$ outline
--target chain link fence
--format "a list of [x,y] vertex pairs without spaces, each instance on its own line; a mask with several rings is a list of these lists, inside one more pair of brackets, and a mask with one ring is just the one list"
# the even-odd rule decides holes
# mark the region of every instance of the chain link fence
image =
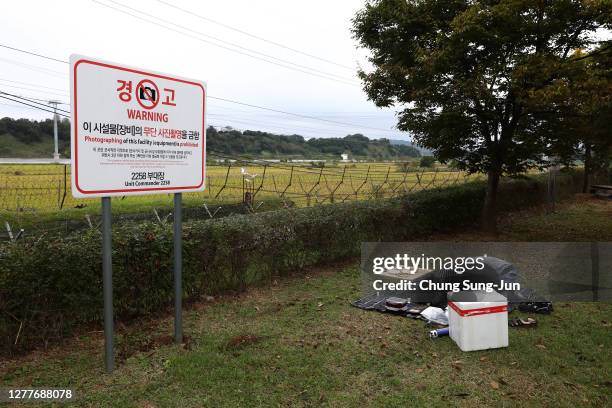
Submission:
[[[479,178],[475,175],[469,176],[465,173],[444,168],[409,171],[400,163],[350,163],[321,167],[321,163],[274,163],[251,160],[230,159],[223,165],[209,165],[207,169],[206,190],[202,192],[184,194],[185,210],[185,219],[202,218],[214,218],[237,213],[248,213],[292,206],[309,206],[354,200],[366,200],[397,196],[424,189],[443,188]],[[37,233],[68,232],[82,228],[97,228],[99,221],[99,199],[78,199],[73,197],[71,191],[71,170],[69,164],[15,164],[0,164],[0,218],[3,222],[0,239],[15,239],[23,228],[28,234]],[[117,197],[113,199],[114,222],[146,220],[160,222],[171,221],[172,194]]]

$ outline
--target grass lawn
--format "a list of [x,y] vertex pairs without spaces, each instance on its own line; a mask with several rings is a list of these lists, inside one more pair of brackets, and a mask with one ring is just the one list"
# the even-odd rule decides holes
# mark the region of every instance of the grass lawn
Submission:
[[[228,296],[192,305],[184,311],[184,326],[188,337],[184,347],[171,345],[172,321],[170,316],[117,326],[118,369],[111,375],[104,374],[102,332],[86,332],[49,351],[32,353],[18,360],[1,362],[2,386],[72,387],[77,390],[77,406],[192,407],[231,407],[282,406],[298,407],[515,406],[605,406],[610,404],[612,338],[610,332],[612,305],[605,303],[556,303],[553,315],[537,315],[538,327],[530,329],[510,329],[510,348],[466,353],[461,352],[449,338],[429,340],[424,322],[359,310],[348,304],[360,295],[360,276],[356,261],[305,272],[298,276],[273,282],[269,287],[252,289],[238,296]],[[511,215],[502,220],[502,240],[612,240],[612,202],[590,200],[583,197],[558,205],[556,214],[548,215],[538,209]],[[439,239],[479,239],[477,232],[448,236]]]
[[554,213],[549,207],[544,206],[510,213],[499,218],[499,234],[495,236],[488,235],[478,231],[468,231],[463,233],[448,235],[436,235],[429,238],[435,240],[474,241],[497,241],[508,242],[531,241],[545,242],[558,241],[563,242],[586,241],[598,241],[603,242],[612,241],[612,201],[594,198],[591,194],[579,194],[570,199],[556,204]]

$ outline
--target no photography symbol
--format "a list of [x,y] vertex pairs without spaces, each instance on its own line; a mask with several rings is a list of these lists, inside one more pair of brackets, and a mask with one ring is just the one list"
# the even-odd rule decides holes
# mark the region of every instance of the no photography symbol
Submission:
[[136,99],[139,104],[145,109],[152,109],[156,107],[159,101],[159,90],[156,84],[150,80],[146,79],[139,82],[136,87]]

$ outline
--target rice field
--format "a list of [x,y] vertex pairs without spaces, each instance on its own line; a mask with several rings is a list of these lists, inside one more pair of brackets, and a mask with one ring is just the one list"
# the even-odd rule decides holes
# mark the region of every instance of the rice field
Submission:
[[[280,199],[293,205],[304,206],[333,202],[387,197],[413,191],[465,182],[466,174],[442,169],[403,173],[397,163],[353,163],[320,168],[306,164],[272,163],[265,165],[256,163],[250,164],[233,164],[229,165],[213,165],[207,167],[205,192],[183,194],[186,203],[233,203],[245,200],[254,202],[269,198]],[[70,165],[56,164],[0,164],[0,210],[23,212],[51,212],[94,204],[100,199],[76,199],[71,196]],[[143,204],[148,203],[172,205],[171,193],[157,195],[133,196],[114,199],[123,203]]]

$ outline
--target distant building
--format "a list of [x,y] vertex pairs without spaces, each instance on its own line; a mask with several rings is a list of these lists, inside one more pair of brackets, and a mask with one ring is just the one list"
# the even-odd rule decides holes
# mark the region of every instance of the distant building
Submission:
[[348,157],[349,155],[345,153],[346,154],[341,154],[341,161],[343,162],[347,162],[349,161]]

